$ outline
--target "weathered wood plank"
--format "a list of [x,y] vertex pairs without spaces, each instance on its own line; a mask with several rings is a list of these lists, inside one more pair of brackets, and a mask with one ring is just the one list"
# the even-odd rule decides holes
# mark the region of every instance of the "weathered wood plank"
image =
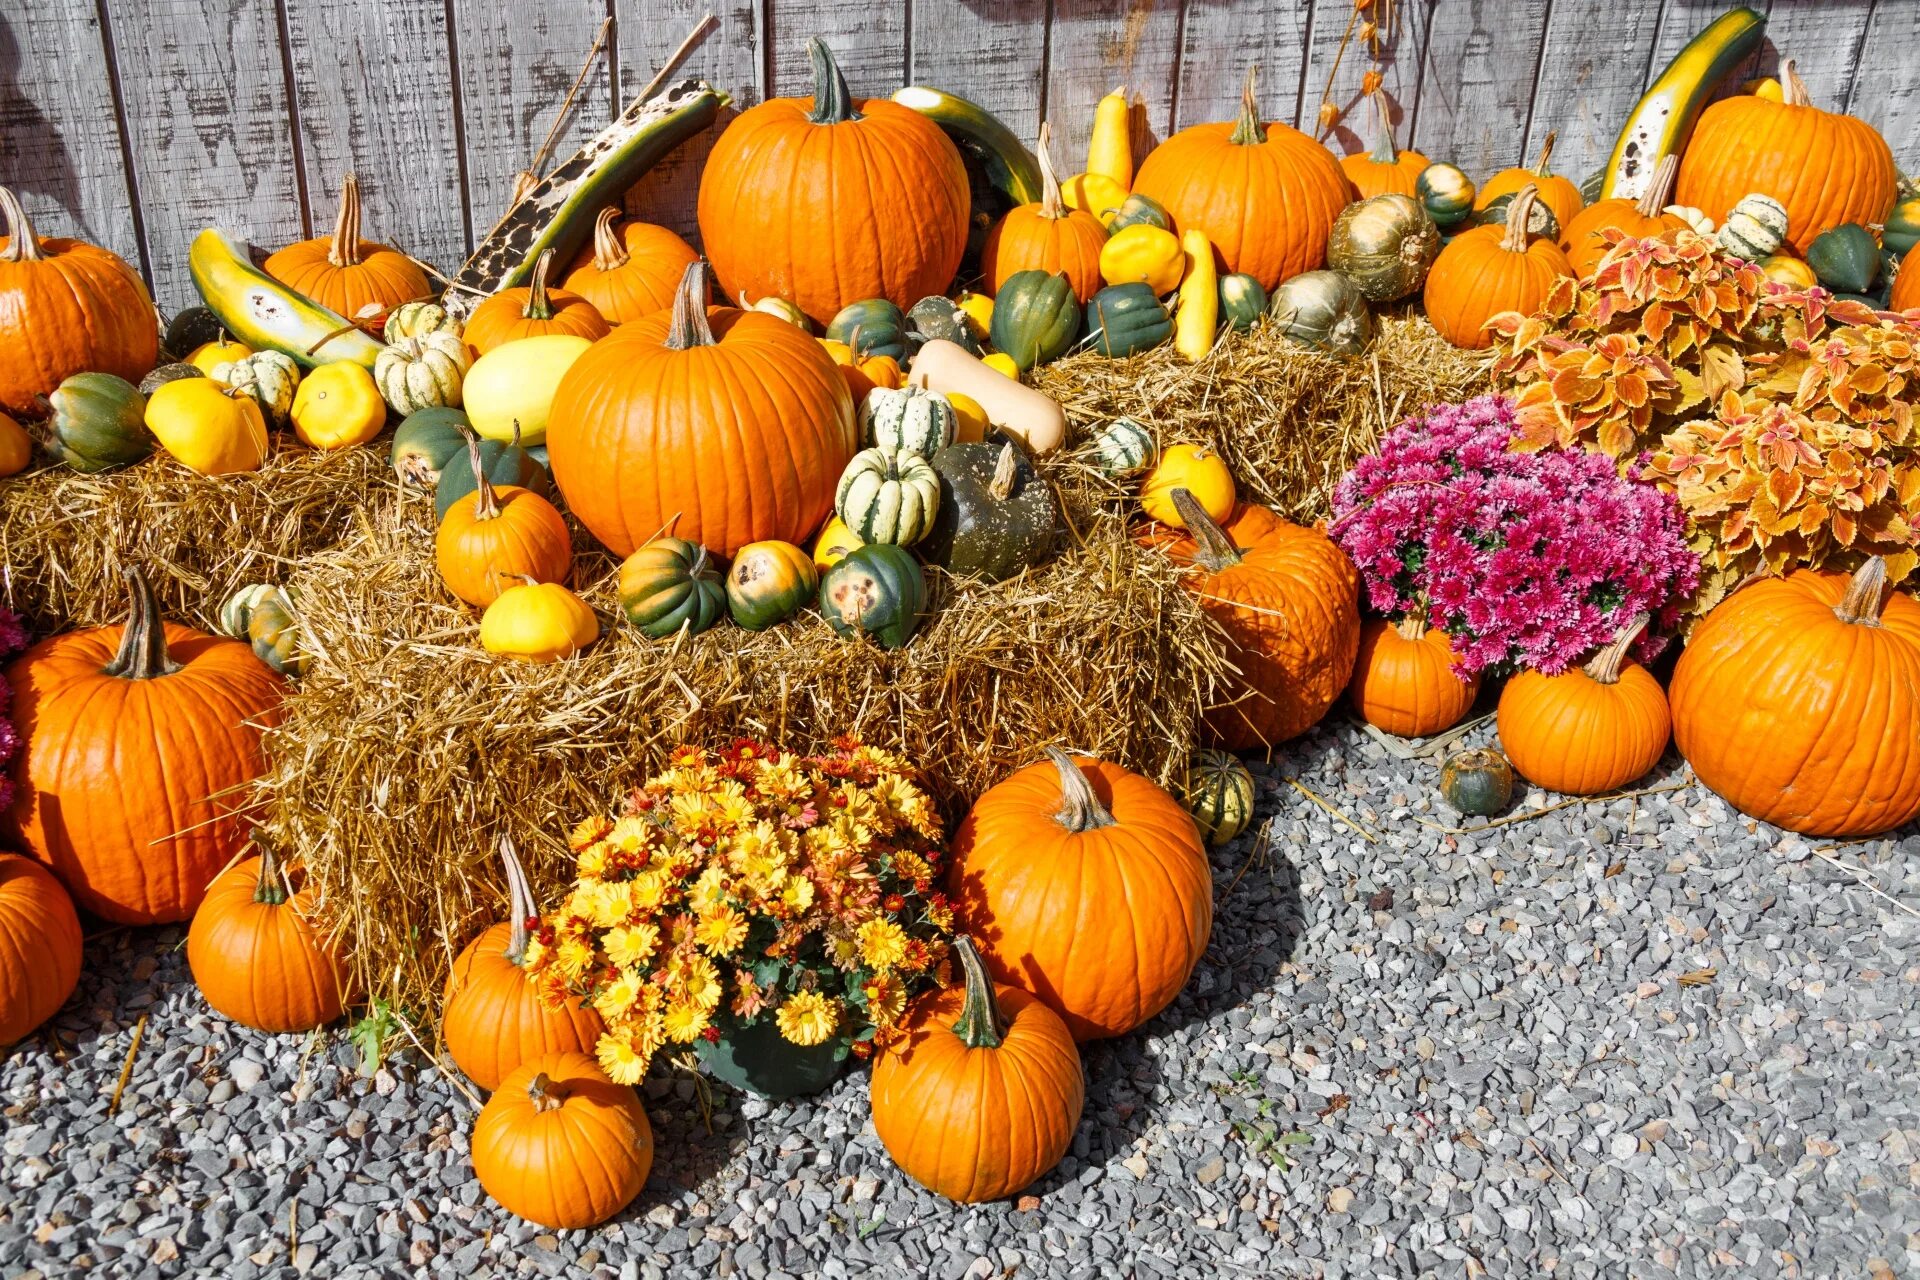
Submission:
[[1875,125],[1887,139],[1903,172],[1912,173],[1920,169],[1920,68],[1916,67],[1915,51],[1920,48],[1920,4],[1900,0],[1883,0],[1873,7],[1846,111]]
[[1048,42],[1049,54],[1045,100],[1063,176],[1082,170],[1095,107],[1101,97],[1124,83],[1133,102],[1133,146],[1140,157],[1170,131],[1180,55],[1180,0],[1128,0],[1119,6],[1108,0],[1056,0]]
[[[1307,63],[1299,98],[1297,128],[1324,140],[1334,152],[1345,155],[1364,150],[1373,143],[1375,123],[1361,93],[1364,74],[1373,66],[1370,55],[1360,41],[1358,23],[1344,53],[1339,48],[1355,10],[1350,0],[1314,0]],[[1423,56],[1430,28],[1432,0],[1401,0],[1395,7],[1398,13],[1382,44],[1381,89],[1392,113],[1399,147],[1412,147],[1412,124],[1422,92]],[[1318,122],[1322,102],[1331,100],[1340,114],[1331,128],[1322,130]],[[1263,94],[1271,112],[1276,106]]]
[[303,210],[291,154],[292,130],[286,98],[277,11],[271,0],[107,0],[134,169],[133,175],[152,267],[157,304],[168,314],[199,301],[185,265],[191,239],[209,225],[273,247],[301,237]]
[[812,93],[811,65],[806,45],[811,36],[824,37],[856,98],[885,97],[904,84],[907,64],[908,0],[865,0],[851,5],[844,0],[774,0],[768,6],[769,30],[767,40],[772,76],[768,96],[806,97]]
[[[1855,66],[1871,12],[1870,0],[1841,0],[1820,4],[1775,0],[1768,15],[1767,44],[1771,47],[1763,59],[1760,74],[1775,75],[1781,59],[1792,57],[1817,106],[1835,111],[1848,101],[1855,79]],[[1906,74],[1899,78],[1910,83],[1915,77],[1914,48],[1907,47]],[[1914,9],[1913,0],[1897,0],[1893,7]]]
[[1548,131],[1557,133],[1554,168],[1577,182],[1606,164],[1623,123],[1643,92],[1644,66],[1652,48],[1658,24],[1657,5],[1621,5],[1616,0],[1552,0],[1522,155],[1537,156]]
[[[462,96],[463,149],[472,223],[476,237],[483,236],[510,204],[517,173],[526,168],[547,136],[607,14],[604,0],[544,0],[539,4],[503,4],[498,0],[451,0]],[[565,158],[607,124],[613,109],[610,36],[609,47],[596,57],[549,155],[548,165]]]
[[330,226],[342,176],[350,170],[358,175],[367,238],[396,246],[448,272],[458,267],[469,249],[453,98],[453,73],[444,0],[385,0],[373,6],[355,0],[285,0],[309,197],[316,234]]
[[1030,146],[1037,137],[1044,92],[1045,66],[1044,7],[1038,4],[981,4],[976,0],[913,0],[909,55],[909,81],[959,93],[991,111]]
[[1189,0],[1185,17],[1175,128],[1236,118],[1242,85],[1249,66],[1258,64],[1261,100],[1267,117],[1296,125],[1305,76],[1312,5],[1307,3],[1263,4],[1253,10]]
[[109,247],[139,269],[142,259],[98,16],[92,4],[34,5],[11,6],[0,26],[0,180],[18,193],[41,235],[75,236]]
[[702,77],[733,96],[733,105],[707,133],[687,142],[628,193],[627,208],[634,215],[672,228],[698,244],[697,195],[699,174],[719,132],[736,112],[762,100],[767,86],[760,4],[753,0],[615,0],[620,94],[627,99],[638,93],[705,14],[712,11],[718,23],[674,73],[674,78]]
[[1428,12],[1429,32],[1422,64],[1423,74],[1409,145],[1435,159],[1450,159],[1477,179],[1521,161],[1545,25],[1547,0],[1439,0]]

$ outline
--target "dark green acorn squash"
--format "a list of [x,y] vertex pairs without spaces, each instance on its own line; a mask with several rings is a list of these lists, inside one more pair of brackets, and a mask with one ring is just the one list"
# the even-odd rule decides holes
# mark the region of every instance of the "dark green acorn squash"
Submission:
[[849,304],[835,315],[825,331],[826,338],[845,344],[859,357],[876,356],[890,357],[904,366],[918,344],[912,340],[906,315],[897,305],[885,299],[869,299]]
[[687,540],[662,536],[640,547],[619,566],[616,593],[624,617],[650,639],[668,639],[685,628],[695,635],[709,629],[729,613],[725,586],[706,549]]
[[1082,316],[1077,298],[1065,272],[1050,274],[1037,268],[1015,272],[1002,285],[995,298],[989,336],[995,349],[1011,358],[1023,372],[1063,355],[1078,337]]
[[181,359],[203,345],[218,340],[225,331],[223,323],[216,313],[203,304],[186,308],[175,315],[167,326],[162,343],[163,349],[177,359]]
[[982,355],[983,351],[973,333],[967,318],[954,301],[944,296],[934,295],[920,300],[909,309],[907,316],[914,335],[923,341],[938,339],[952,342],[976,356]]
[[1857,224],[1840,224],[1822,233],[1808,245],[1805,258],[1822,285],[1840,294],[1869,294],[1879,276],[1882,265],[1879,248],[1869,231]]
[[[550,492],[551,482],[548,471],[523,447],[495,440],[484,440],[479,443],[482,465],[491,484],[514,485],[545,496]],[[478,485],[470,466],[444,466],[434,486],[434,499],[436,523],[455,502],[474,493]]]
[[1220,319],[1236,331],[1247,332],[1268,309],[1269,295],[1257,278],[1241,273],[1224,274],[1219,278]]
[[1056,527],[1055,507],[1050,487],[1040,478],[1033,464],[1012,442],[997,438],[985,442],[956,444],[940,450],[931,461],[940,479],[941,498],[932,527],[917,547],[923,559],[952,573],[999,581],[1041,561],[1049,551]]
[[434,491],[446,462],[464,453],[467,437],[471,432],[470,420],[463,409],[444,406],[434,406],[419,410],[407,416],[396,430],[391,452],[392,466],[402,486]]
[[[1530,234],[1558,241],[1562,231],[1557,217],[1543,200],[1536,199],[1529,212],[1527,229]],[[1505,226],[1509,207],[1520,192],[1510,192],[1494,198],[1473,217],[1474,225]]]
[[68,376],[48,398],[52,410],[48,443],[49,452],[77,471],[99,473],[141,461],[152,453],[157,444],[144,422],[146,399],[132,383],[113,374],[90,372]]
[[1127,357],[1150,349],[1172,336],[1173,318],[1151,286],[1142,281],[1105,287],[1087,302],[1084,326],[1088,340],[1094,350],[1110,358]]
[[860,546],[826,572],[820,586],[819,609],[831,628],[843,638],[869,636],[884,649],[897,649],[907,645],[921,624],[927,605],[927,586],[919,562],[904,549],[887,543]]
[[142,378],[137,387],[142,395],[150,396],[161,386],[176,380],[207,376],[204,372],[194,365],[183,362],[172,362],[159,365]]
[[1163,230],[1171,230],[1171,220],[1167,211],[1161,203],[1149,196],[1138,193],[1130,193],[1115,211],[1107,225],[1109,234],[1116,233],[1128,226],[1137,225],[1150,225]]

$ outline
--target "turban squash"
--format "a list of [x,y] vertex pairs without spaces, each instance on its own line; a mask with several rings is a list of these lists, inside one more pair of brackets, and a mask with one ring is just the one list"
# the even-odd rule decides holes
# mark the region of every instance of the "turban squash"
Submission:
[[370,307],[382,312],[411,301],[426,300],[434,292],[424,272],[406,255],[384,244],[360,240],[361,202],[356,176],[350,172],[343,181],[340,207],[332,235],[299,241],[270,255],[263,265],[267,274],[315,302],[351,320]]
[[686,269],[673,311],[620,327],[578,357],[562,378],[550,409],[547,442],[553,475],[574,515],[606,546],[622,557],[671,527],[670,531],[726,560],[753,541],[802,541],[818,528],[833,506],[836,484],[856,450],[858,438],[851,395],[830,354],[798,328],[766,313],[706,307],[706,264],[697,261]]
[[1589,795],[1615,790],[1643,776],[1657,764],[1669,740],[1670,718],[1666,696],[1658,681],[1643,667],[1626,659],[1626,653],[1649,621],[1641,614],[1583,667],[1552,676],[1525,670],[1511,678],[1499,698],[1498,721],[1501,743],[1513,768],[1533,784],[1566,794]]
[[966,248],[971,204],[967,172],[959,152],[940,127],[920,113],[886,99],[854,100],[827,46],[816,37],[808,42],[814,77],[813,98],[773,98],[741,113],[723,131],[706,163],[698,194],[698,220],[704,244],[728,296],[776,296],[793,302],[816,323],[825,326],[849,302],[882,297],[902,307],[948,289]]
[[305,1032],[340,1017],[346,980],[337,939],[328,938],[316,920],[317,893],[298,868],[284,868],[270,845],[263,845],[261,854],[233,866],[216,878],[189,926],[187,960],[201,993],[211,1007],[234,1022],[268,1033]]
[[57,880],[39,863],[16,854],[0,852],[0,1047],[17,1044],[59,1010],[76,987],[82,964],[82,932],[70,898]]
[[1874,557],[1851,576],[1806,570],[1753,583],[1723,600],[1697,625],[1675,669],[1669,692],[1675,742],[1702,781],[1741,812],[1808,835],[1839,838],[1861,837],[1898,827],[1920,815],[1920,753],[1913,745],[1920,714],[1920,603],[1887,588],[1884,562]]

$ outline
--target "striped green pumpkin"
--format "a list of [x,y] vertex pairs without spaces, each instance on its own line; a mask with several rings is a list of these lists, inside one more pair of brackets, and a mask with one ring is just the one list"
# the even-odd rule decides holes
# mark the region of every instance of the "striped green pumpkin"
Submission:
[[848,528],[866,544],[912,545],[927,533],[939,504],[940,480],[927,458],[920,453],[898,449],[868,448],[855,455],[838,482],[835,501],[836,511]]
[[1214,749],[1203,749],[1196,752],[1189,763],[1186,782],[1187,804],[1203,837],[1211,847],[1225,845],[1246,830],[1252,819],[1254,807],[1254,781],[1245,764],[1231,753]]

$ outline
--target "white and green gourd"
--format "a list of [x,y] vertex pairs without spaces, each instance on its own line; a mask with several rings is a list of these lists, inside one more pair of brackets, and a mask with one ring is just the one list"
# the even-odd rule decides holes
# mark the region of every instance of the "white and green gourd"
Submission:
[[262,602],[280,595],[281,588],[277,585],[256,583],[244,585],[234,591],[221,606],[218,619],[220,634],[246,642],[249,638],[249,625],[253,609]]
[[382,351],[375,363],[374,376],[380,393],[392,410],[403,416],[431,407],[461,407],[462,385],[471,357],[463,339],[444,330],[419,337],[406,338]]
[[292,358],[278,351],[269,349],[253,353],[239,360],[215,365],[210,373],[213,379],[254,399],[271,427],[280,428],[286,426],[295,392],[301,379],[300,367]]
[[835,510],[850,530],[865,543],[908,546],[925,536],[939,507],[940,478],[926,457],[918,452],[875,447],[856,453],[837,484]]
[[1785,243],[1789,229],[1787,211],[1780,201],[1757,191],[1742,197],[1729,212],[1724,223],[1715,234],[1719,246],[1730,255],[1756,262],[1778,252]]
[[1131,417],[1121,417],[1108,424],[1092,441],[1094,459],[1099,469],[1108,477],[1119,478],[1145,470],[1157,455],[1157,446],[1153,434],[1147,427]]
[[929,458],[955,441],[957,418],[949,399],[940,392],[914,387],[895,389],[875,386],[859,409],[863,445],[870,448],[911,451]]
[[390,311],[384,326],[383,337],[388,344],[395,344],[407,338],[421,338],[430,334],[444,332],[459,336],[463,330],[462,323],[438,302],[406,302]]

